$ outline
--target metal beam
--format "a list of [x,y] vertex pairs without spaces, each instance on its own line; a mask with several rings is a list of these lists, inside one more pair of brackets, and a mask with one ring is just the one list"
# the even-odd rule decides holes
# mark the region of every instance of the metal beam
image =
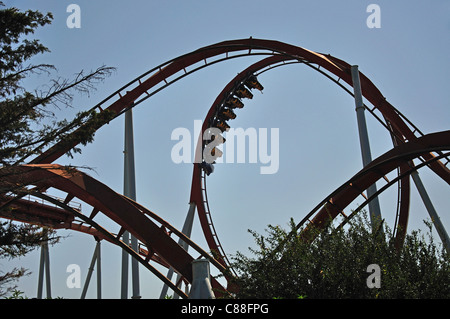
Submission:
[[411,172],[411,175],[413,180],[425,206],[434,225],[436,229],[447,252],[450,254],[450,239],[448,234],[440,219],[422,182],[417,171]]
[[[182,229],[182,233],[188,237],[190,238],[191,236],[194,218],[195,216],[195,208],[196,206],[194,202],[193,202],[189,204],[189,209]],[[164,299],[167,295],[169,286],[165,283],[160,294],[160,299]],[[184,250],[188,251],[189,245],[181,239],[177,242],[183,247]],[[172,279],[174,271],[171,267],[168,272],[167,277],[170,281]],[[179,296],[174,292],[173,298],[178,300]],[[180,278],[180,274],[179,276],[178,274],[176,282],[178,282]]]
[[[363,102],[361,86],[358,67],[356,64],[351,67],[351,72],[354,90],[355,106],[357,117],[358,128],[363,166],[364,167],[368,165],[372,160],[371,152],[367,128],[365,116],[365,108]],[[376,197],[371,201],[369,203],[369,210],[372,228],[373,230],[378,229],[378,226],[381,221],[381,212],[378,197]],[[369,197],[377,192],[376,184],[372,184],[367,190],[367,195]]]
[[81,296],[81,299],[85,299],[90,281],[96,262],[97,264],[97,299],[101,299],[101,272],[100,245],[100,241],[97,241],[97,242],[88,272]]
[[[120,194],[88,175],[78,170],[72,170],[68,175],[67,168],[56,164],[37,166],[22,165],[7,167],[0,169],[0,186],[6,183],[20,183],[20,185],[31,185],[38,184],[41,190],[52,187],[66,193],[72,193],[79,200],[89,205],[108,217],[117,224],[110,231],[106,230],[111,226],[107,224],[103,226],[81,212],[51,197],[33,190],[33,196],[39,197],[68,211],[77,218],[96,229],[107,239],[125,250],[161,280],[167,284],[182,297],[187,298],[186,294],[181,291],[158,270],[150,264],[151,260],[159,261],[163,260],[165,264],[172,265],[188,282],[192,282],[192,264],[193,257],[180,246],[175,238],[169,235],[168,231],[182,239],[199,254],[210,261],[218,269],[224,273],[226,269],[208,253],[188,238],[173,226],[153,212]],[[158,253],[157,257],[153,255],[144,260],[140,255],[122,242],[117,236],[117,226],[125,226],[145,245]],[[225,291],[221,284],[212,276],[211,281],[214,287]],[[64,224],[64,228],[78,230],[80,225],[71,224]]]
[[[136,201],[135,171],[134,150],[133,121],[132,108],[125,113],[125,132],[124,155],[124,195],[133,200]],[[137,260],[131,257],[132,283],[132,299],[140,299],[139,272],[139,265]],[[122,278],[121,299],[127,299],[128,291],[128,262],[129,258],[127,252],[123,251],[122,254]],[[138,252],[138,242],[136,238],[131,235],[131,247],[134,251]],[[125,232],[124,235],[124,241],[128,242],[129,233]]]
[[39,270],[38,285],[37,299],[42,299],[43,293],[43,283],[44,273],[45,271],[46,282],[46,286],[47,298],[52,298],[51,295],[51,289],[50,266],[49,255],[48,242],[41,244],[40,266]]
[[193,280],[191,290],[189,295],[189,299],[215,299],[215,296],[213,292],[210,280],[210,268],[209,261],[205,259],[197,259],[192,262]]
[[[121,299],[127,299],[128,297],[128,282],[129,272],[128,261],[129,257],[128,253],[124,250],[122,250],[122,261],[121,282]],[[128,246],[129,244],[129,234],[126,230],[122,236],[122,240],[124,244]]]

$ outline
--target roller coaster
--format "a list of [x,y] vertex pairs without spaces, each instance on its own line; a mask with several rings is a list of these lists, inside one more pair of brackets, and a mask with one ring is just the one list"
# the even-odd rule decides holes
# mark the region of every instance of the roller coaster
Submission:
[[[192,263],[200,255],[226,277],[226,285],[211,277],[211,283],[217,294],[232,291],[231,279],[234,275],[231,265],[214,226],[208,200],[206,180],[214,176],[214,160],[222,154],[217,148],[210,149],[213,161],[198,157],[193,166],[190,202],[190,207],[197,210],[200,224],[208,246],[208,252],[155,213],[128,197],[114,191],[106,185],[79,170],[58,165],[56,161],[82,141],[82,130],[87,127],[98,129],[174,83],[202,69],[227,60],[250,56],[262,56],[261,60],[249,66],[233,78],[218,95],[207,112],[197,144],[197,154],[201,154],[215,138],[219,138],[221,143],[226,142],[219,133],[209,140],[202,139],[205,130],[219,129],[222,134],[230,127],[230,123],[243,108],[246,100],[253,97],[252,90],[264,90],[258,76],[275,68],[296,64],[302,64],[318,72],[356,98],[355,79],[352,75],[352,65],[331,55],[319,53],[278,41],[250,38],[222,42],[207,46],[165,62],[144,73],[107,97],[91,109],[92,119],[88,120],[71,134],[70,138],[57,143],[23,165],[0,168],[0,185],[11,190],[0,196],[0,217],[12,220],[58,229],[69,229],[94,236],[99,240],[105,240],[122,248],[182,298],[188,298],[188,293],[179,288],[182,281],[188,286],[193,282]],[[311,227],[323,227],[325,220],[341,215],[345,223],[381,193],[394,184],[398,186],[398,198],[394,228],[396,244],[401,247],[406,234],[409,215],[411,179],[417,170],[425,166],[450,185],[450,171],[448,167],[450,151],[450,130],[425,135],[385,98],[373,83],[362,73],[357,71],[361,94],[369,104],[360,106],[383,126],[392,139],[393,148],[369,163],[321,201],[298,223],[297,228],[305,235]],[[100,214],[115,223],[120,232],[114,233],[99,221]],[[155,265],[162,265],[178,274],[177,282],[160,272]],[[132,248],[122,237],[126,231],[139,241],[138,249]],[[344,212],[350,203],[361,196],[364,202],[350,214]],[[384,181],[385,185],[371,194],[365,192],[378,181]],[[53,188],[66,195],[59,199],[48,194]],[[92,206],[92,211],[83,211],[76,201]],[[397,172],[397,177],[391,180],[386,176],[392,172]],[[445,229],[441,238],[447,246]],[[98,121],[104,114],[109,114],[104,121]]]

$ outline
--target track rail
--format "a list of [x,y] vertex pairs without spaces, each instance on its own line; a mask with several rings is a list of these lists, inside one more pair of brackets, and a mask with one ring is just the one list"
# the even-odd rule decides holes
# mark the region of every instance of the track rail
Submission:
[[[408,169],[404,170],[397,180],[409,175],[418,168],[409,165],[413,159],[422,157],[430,152],[440,152],[441,155],[429,159],[423,162],[419,167],[428,166],[437,161],[439,158],[449,156],[441,152],[450,150],[450,131],[443,131],[422,136],[416,140],[399,145],[374,160],[354,176],[343,184],[321,202],[297,224],[297,230],[307,222],[312,226],[319,228],[326,224],[329,218],[334,218],[339,214],[355,199],[360,195],[360,190],[365,190],[385,175],[394,170],[403,166],[408,165]],[[387,187],[382,187],[373,197],[384,191]],[[305,237],[311,227],[307,227],[303,233]],[[368,197],[365,204],[372,199]],[[393,183],[388,182],[389,187]]]
[[[148,262],[153,260],[174,268],[188,282],[192,281],[191,264],[193,258],[170,236],[177,236],[214,264],[219,270],[226,271],[227,266],[226,257],[212,222],[206,192],[205,177],[201,175],[198,165],[194,165],[190,200],[196,202],[203,231],[210,249],[218,254],[218,258],[213,258],[185,236],[155,214],[136,203],[114,192],[96,180],[76,170],[69,173],[62,167],[51,164],[82,141],[77,133],[88,127],[98,130],[106,123],[93,116],[72,133],[30,161],[30,165],[0,169],[1,182],[14,182],[27,187],[32,185],[36,188],[26,188],[35,195],[55,204],[65,213],[43,209],[31,212],[38,207],[21,199],[25,194],[19,192],[14,200],[5,196],[1,198],[3,206],[16,207],[6,218],[20,219],[33,223],[45,223],[56,228],[69,228],[107,239],[133,254],[139,254],[119,240],[125,229],[146,245],[148,253],[140,262],[180,295],[186,297],[176,286]],[[343,84],[353,87],[349,64],[335,57],[277,41],[250,38],[220,42],[197,50],[168,61],[146,72],[121,88],[90,109],[96,115],[108,112],[117,117],[179,80],[206,67],[228,60],[248,56],[268,56],[239,75],[243,77],[278,63],[301,62],[315,69],[334,81],[351,94],[351,90]],[[321,225],[330,212],[334,215],[340,214],[350,199],[361,194],[365,187],[382,177],[378,171],[399,168],[401,176],[406,176],[412,159],[418,158],[450,185],[450,170],[436,157],[443,158],[442,151],[448,149],[448,133],[444,132],[432,136],[439,139],[440,144],[434,143],[390,104],[370,80],[360,72],[362,95],[372,105],[364,107],[389,129],[397,145],[386,160],[391,166],[376,162],[366,167],[357,182],[340,188],[322,203],[318,205],[312,222],[317,225]],[[98,213],[104,214],[119,226],[117,234],[105,229],[93,220]],[[93,207],[92,213],[88,216],[68,205],[74,197]],[[50,197],[43,192],[52,187],[67,193],[67,198],[62,201]],[[208,113],[204,125],[208,125],[208,119],[214,116],[221,103],[215,103]],[[403,207],[400,211],[406,211],[404,203],[408,202],[403,197],[398,207]],[[21,179],[16,181],[11,169],[20,174]],[[399,222],[404,219],[407,214],[399,212]],[[402,187],[402,193],[409,188],[409,182],[407,187]],[[222,91],[231,90],[233,84]],[[218,283],[213,278],[213,284],[219,287]],[[413,145],[420,145],[415,150]]]
[[[317,65],[316,69],[331,79],[333,75],[338,78],[334,81],[350,93],[350,89],[344,87],[343,82],[352,86],[352,80],[350,74],[350,65],[344,61],[330,55],[326,55],[310,51],[306,49],[275,41],[255,39],[244,39],[240,40],[226,41],[202,48],[164,63],[150,70],[123,87],[98,104],[93,109],[100,112],[107,110],[114,112],[117,116],[127,109],[135,106],[176,81],[190,74],[207,66],[230,59],[243,56],[269,54],[277,56],[282,60],[297,60],[305,62],[309,66]],[[387,101],[381,93],[365,75],[360,72],[361,85],[363,96],[374,106],[365,108],[384,125],[382,118],[392,127],[391,133],[396,134],[396,139],[400,144],[424,134]],[[51,163],[76,145],[76,140],[71,145],[62,147],[60,142],[33,160],[31,163]],[[402,181],[403,185],[401,194],[406,198],[401,201],[403,209],[399,209],[399,221],[408,221],[405,215],[408,210],[405,205],[410,201],[406,200],[408,187],[406,179]],[[442,178],[450,184],[450,172],[441,162],[433,162],[431,168]],[[211,248],[220,250],[218,245],[213,238],[206,238]],[[426,154],[422,160],[426,160],[436,155]],[[207,231],[207,237],[214,237],[213,231]],[[195,67],[187,72],[188,68],[199,63],[203,64]],[[108,107],[104,108],[108,103],[112,103]],[[225,54],[225,57],[217,57]],[[176,76],[177,72],[182,74]],[[376,112],[382,114],[377,116]],[[216,60],[211,60],[214,56]],[[239,54],[235,52],[244,52]],[[116,101],[112,102],[117,97]]]
[[[107,110],[113,113],[117,116],[128,109],[135,106],[139,103],[170,84],[189,74],[204,67],[236,57],[265,54],[286,56],[315,64],[333,74],[352,87],[352,81],[350,73],[350,65],[344,61],[330,55],[326,55],[288,44],[276,41],[250,38],[246,39],[226,41],[202,48],[164,63],[146,72],[111,95],[92,109],[101,113]],[[398,111],[390,104],[370,80],[360,72],[362,94],[373,106],[372,111],[378,109],[402,135],[403,140],[415,139],[416,130],[412,130],[405,122]],[[76,139],[68,145],[63,141],[55,145],[30,162],[34,164],[52,163],[79,143]],[[448,169],[441,164],[435,162],[433,170],[450,184],[450,175]],[[188,72],[188,68],[200,62],[204,64]],[[97,130],[106,123],[95,124]],[[85,126],[92,125],[92,122],[88,121]],[[216,57],[213,61],[207,60]],[[216,58],[221,55],[226,57]],[[180,71],[181,75],[176,76]],[[239,54],[235,52],[244,52]],[[125,89],[126,93],[122,93]],[[428,157],[433,155],[425,155]]]
[[[174,227],[154,213],[131,200],[115,192],[105,185],[80,171],[66,168],[56,164],[46,164],[44,165],[25,165],[0,169],[0,187],[12,184],[16,185],[16,193],[20,202],[11,201],[11,210],[1,210],[2,217],[30,222],[39,224],[42,217],[31,210],[19,210],[24,203],[23,195],[29,193],[59,207],[55,210],[47,205],[47,219],[46,224],[55,228],[66,228],[84,232],[107,240],[126,249],[159,278],[165,282],[181,296],[187,297],[171,281],[150,264],[152,260],[164,265],[173,267],[187,282],[192,283],[192,262],[195,258],[190,255],[177,243],[180,238],[201,256],[208,259],[215,267],[224,272],[227,270],[216,260]],[[124,231],[128,231],[147,247],[149,254],[143,258],[139,258],[139,252],[135,252],[120,239]],[[115,232],[104,228],[93,219],[101,213],[118,226]],[[74,198],[92,207],[91,213],[87,216],[69,205]],[[53,188],[66,193],[66,198],[62,201],[49,196],[41,191]],[[213,278],[212,282],[213,286],[224,291],[226,290]],[[28,207],[33,207],[33,203],[28,203]],[[88,224],[91,228],[84,226],[83,223]],[[27,220],[24,215],[32,219]],[[171,236],[177,236],[177,240]]]
[[[277,61],[296,60],[304,62],[310,66],[317,65],[316,69],[331,79],[336,75],[338,84],[350,93],[352,92],[341,83],[343,82],[352,87],[352,81],[350,73],[351,65],[335,57],[318,53],[299,47],[277,41],[256,39],[243,39],[239,40],[226,41],[205,47],[171,60],[152,69],[129,83],[93,108],[100,112],[109,111],[119,115],[126,110],[133,107],[162,89],[188,75],[207,66],[233,58],[251,55],[270,55]],[[370,80],[360,72],[362,95],[373,105],[365,108],[384,125],[382,118],[392,127],[391,134],[396,134],[395,139],[400,143],[416,139],[418,134],[422,134],[412,123],[390,104]],[[209,225],[207,212],[202,204],[197,204],[202,227],[211,250],[220,252],[221,248],[213,225]],[[55,145],[33,160],[31,163],[50,163],[57,159],[76,145],[76,141],[68,145],[61,143]],[[433,171],[450,184],[450,172],[447,167],[440,162],[431,162],[430,167]],[[399,215],[403,214],[401,221],[407,221],[407,200],[400,200],[404,208],[399,210]],[[402,181],[404,185],[402,194],[406,199],[406,191],[409,187],[406,179]],[[422,160],[433,158],[435,154],[424,154]],[[201,184],[200,178],[193,178],[193,183]],[[196,196],[197,202],[202,201],[201,196]],[[186,71],[190,66],[197,66],[192,70]],[[213,116],[208,111],[207,118]],[[110,102],[118,97],[117,101]],[[109,107],[103,107],[109,103]],[[92,125],[89,121],[86,125]],[[381,116],[375,113],[379,112]]]
[[[154,260],[167,267],[172,267],[182,276],[182,280],[192,283],[191,263],[194,259],[170,235],[176,235],[188,244],[202,256],[209,259],[215,267],[222,270],[228,280],[231,275],[223,265],[164,220],[144,207],[121,195],[116,193],[103,184],[81,172],[53,164],[51,165],[26,165],[0,169],[0,186],[13,183],[19,186],[20,191],[16,191],[19,197],[23,198],[24,188],[33,186],[38,187],[41,191],[30,188],[29,193],[61,208],[70,216],[78,218],[97,231],[82,231],[107,240],[126,250],[147,268],[182,297],[187,297],[178,287],[148,262]],[[297,226],[298,230],[306,221],[310,223],[300,234],[305,238],[310,238],[308,231],[313,227],[322,227],[326,221],[324,217],[335,217],[365,189],[393,170],[429,152],[446,152],[404,172],[398,179],[403,178],[419,168],[448,155],[450,150],[450,130],[423,136],[412,142],[408,142],[398,146],[380,156],[319,203]],[[121,234],[126,230],[133,234],[149,249],[142,259],[139,252],[134,251],[120,240]],[[100,212],[115,222],[120,228],[117,234],[107,230],[93,220]],[[87,217],[69,203],[75,198],[93,207],[91,214]],[[55,188],[68,194],[63,201],[40,192],[49,188]],[[61,224],[67,228],[80,231],[80,224],[64,220]],[[212,279],[213,287],[226,291],[213,277]],[[396,180],[395,179],[379,190],[375,196],[382,192]],[[2,217],[15,219],[15,215]],[[56,220],[54,227],[61,228]],[[55,219],[62,220],[59,213]],[[30,216],[35,216],[35,212],[30,212]],[[324,210],[328,215],[319,213]]]
[[[228,97],[232,96],[233,91],[245,82],[248,77],[256,74],[260,74],[280,66],[289,65],[293,63],[302,63],[310,67],[324,75],[342,88],[353,97],[353,94],[350,89],[345,86],[340,82],[340,78],[336,78],[324,71],[307,61],[298,59],[288,55],[276,55],[264,59],[248,67],[232,79],[219,94],[208,111],[203,123],[202,129],[198,140],[196,154],[202,154],[205,144],[202,138],[204,131],[212,126],[213,120],[221,108]],[[191,188],[191,203],[196,203],[203,231],[210,249],[220,254],[219,259],[225,265],[229,266],[226,255],[220,243],[212,221],[208,200],[206,194],[206,190],[203,190],[206,178],[204,173],[198,164],[193,167],[193,174]],[[397,212],[396,212],[398,223],[395,228],[397,230],[396,239],[397,245],[401,246],[406,232],[409,214],[410,194],[410,179],[406,177],[399,181],[398,203]],[[387,120],[384,122],[381,117],[387,118],[383,111],[379,117],[375,112],[375,108],[370,108],[364,105],[367,111],[379,121],[382,126],[386,128],[391,135],[393,140],[394,146],[407,142],[405,138],[405,134],[399,131],[398,127],[394,126]],[[405,118],[402,114],[399,118],[399,127],[408,127],[409,121],[408,124],[401,119]],[[409,167],[405,164],[399,167],[399,175]],[[420,133],[419,137],[424,135],[415,127],[414,132]],[[195,162],[199,163],[203,160],[197,157]],[[358,193],[364,197],[363,188]],[[318,214],[327,214],[323,211]],[[397,112],[393,107],[391,111]],[[339,64],[344,64],[341,60]],[[421,161],[426,161],[422,157]],[[434,158],[431,155],[429,159]],[[382,177],[387,180],[385,176]]]

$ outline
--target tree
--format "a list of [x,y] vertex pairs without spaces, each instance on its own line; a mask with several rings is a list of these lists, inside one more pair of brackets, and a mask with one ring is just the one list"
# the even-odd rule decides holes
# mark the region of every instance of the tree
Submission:
[[[109,121],[113,115],[104,111],[101,115],[91,110],[79,112],[70,120],[57,118],[56,111],[72,106],[74,94],[89,94],[99,82],[112,73],[114,68],[102,66],[89,73],[81,71],[71,80],[52,75],[57,71],[52,64],[33,64],[29,62],[33,57],[50,51],[39,40],[28,38],[38,28],[50,24],[53,18],[51,13],[44,14],[38,11],[29,10],[22,12],[16,8],[4,8],[4,4],[0,0],[0,168],[22,164],[29,158],[41,153],[45,147],[59,142],[73,144],[74,139],[83,145],[92,141],[96,129],[101,123]],[[0,227],[0,258],[14,258],[25,254],[45,242],[55,243],[58,239],[53,230],[9,222],[1,222]],[[5,194],[26,193],[28,188],[18,185],[0,184],[0,210],[9,209],[4,200]],[[0,296],[7,291],[3,287],[26,273],[25,269],[15,269],[6,273],[0,272]],[[48,84],[30,90],[24,87],[24,79],[36,74],[49,76]],[[79,152],[78,148],[72,148],[72,151]],[[83,130],[76,130],[83,125]]]
[[[36,248],[40,247],[44,243],[53,245],[59,241],[60,237],[56,235],[53,230],[46,228],[42,228],[35,225],[23,224],[17,224],[11,221],[0,223],[0,259],[10,259],[20,257],[25,255]],[[22,267],[18,268],[17,267],[5,273],[0,272],[0,297],[3,297],[13,291],[17,287],[12,283],[21,277],[29,274],[29,271]]]
[[[38,41],[25,39],[23,37],[34,32],[37,27],[51,23],[52,17],[51,13],[43,14],[37,11],[31,11],[21,12],[15,8],[0,9],[0,144],[0,164],[5,166],[19,164],[32,155],[40,154],[46,145],[64,140],[78,127],[98,116],[93,110],[79,112],[71,121],[56,119],[54,110],[70,106],[73,99],[73,92],[87,94],[94,89],[96,84],[112,72],[113,68],[103,66],[94,71],[87,74],[82,71],[72,80],[60,78],[51,79],[45,89],[35,89],[33,93],[22,86],[23,79],[32,74],[45,73],[49,75],[56,70],[52,64],[25,64],[31,57],[50,51]],[[94,131],[88,130],[81,140],[81,143],[85,144],[92,141]]]
[[[347,228],[335,228],[330,225],[325,231],[317,231],[317,237],[309,243],[298,235],[290,236],[295,229],[295,224],[291,221],[291,230],[287,231],[278,226],[269,226],[265,236],[252,232],[258,248],[250,250],[255,257],[248,257],[238,251],[234,259],[233,266],[238,274],[236,283],[239,288],[237,298],[359,298],[450,298],[450,260],[445,250],[436,246],[431,235],[431,224],[425,223],[429,227],[428,238],[419,231],[414,231],[406,237],[403,248],[399,251],[395,246],[393,237],[388,229],[384,232],[372,233],[370,224],[365,217],[356,217]],[[380,273],[380,289],[368,284],[373,274],[368,265],[379,267]]]

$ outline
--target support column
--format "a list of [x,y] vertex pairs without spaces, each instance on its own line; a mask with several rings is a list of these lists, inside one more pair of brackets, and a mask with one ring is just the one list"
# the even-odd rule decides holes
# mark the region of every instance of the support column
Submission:
[[46,286],[47,298],[52,298],[51,295],[51,288],[50,267],[49,254],[48,243],[43,243],[41,246],[40,264],[38,282],[38,286],[37,299],[42,299],[43,293],[43,283],[44,273],[45,271],[46,282]]
[[[358,128],[362,158],[363,163],[363,167],[369,164],[372,160],[369,140],[365,116],[365,112],[364,107],[361,87],[358,66],[351,66],[351,72],[354,90],[355,106],[357,117]],[[371,221],[372,229],[375,231],[381,221],[381,213],[379,201],[378,197],[376,197],[369,202],[369,212]],[[377,190],[376,184],[372,184],[367,190],[368,198],[378,191]]]
[[[128,290],[129,264],[129,257],[128,253],[124,250],[122,250],[122,262],[121,283],[121,299],[128,299]],[[122,240],[124,244],[129,245],[129,234],[126,230],[122,236]]]
[[192,262],[193,280],[191,290],[189,295],[189,299],[215,299],[210,280],[210,268],[209,261],[205,259],[197,259]]
[[[195,209],[196,207],[195,203],[190,203],[189,206],[188,214],[187,215],[182,229],[182,233],[188,237],[191,237],[192,230],[195,213]],[[167,295],[169,287],[165,284],[164,285],[160,295],[160,299],[164,299]],[[187,251],[188,251],[188,245],[184,241],[180,239],[178,243],[179,244]],[[167,277],[171,281],[174,271],[171,267],[168,272]],[[179,297],[175,292],[173,296],[174,299],[178,299]],[[181,278],[178,274],[176,282]]]
[[[125,112],[125,134],[124,157],[124,195],[133,200],[136,200],[135,173],[134,148],[132,109]],[[128,293],[128,264],[129,256],[127,252],[123,250],[122,253],[122,278],[121,299],[127,299]],[[132,298],[137,299],[141,298],[140,294],[139,279],[139,266],[138,261],[131,257],[132,279]],[[136,238],[131,235],[131,247],[134,251],[138,252],[138,242]],[[130,235],[128,232],[123,233],[123,240],[127,245]]]
[[97,242],[88,272],[81,296],[81,299],[85,299],[90,281],[96,262],[97,264],[97,299],[101,299],[101,268],[100,247],[100,241],[97,241]]
[[97,243],[96,249],[97,259],[97,299],[102,299],[102,284],[101,277],[102,279],[101,272],[101,244],[100,239]]
[[413,180],[432,221],[432,222],[436,229],[446,251],[450,254],[450,240],[449,236],[444,227],[440,219],[422,182],[417,171],[411,172],[411,175]]

